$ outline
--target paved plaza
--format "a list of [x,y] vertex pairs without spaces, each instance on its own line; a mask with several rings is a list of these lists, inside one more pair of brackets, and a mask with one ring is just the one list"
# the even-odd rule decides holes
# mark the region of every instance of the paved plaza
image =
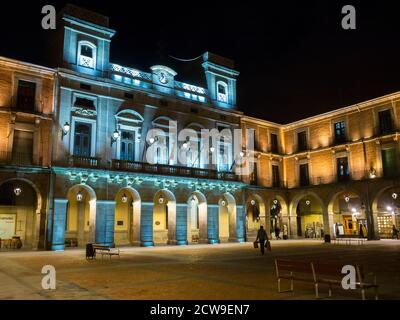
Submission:
[[[340,245],[326,244],[316,240],[272,241],[273,252],[262,257],[257,249],[253,249],[252,243],[210,245],[172,246],[145,248],[121,247],[121,258],[113,257],[111,261],[98,259],[91,261],[85,260],[85,251],[81,249],[71,249],[60,252],[40,252],[16,251],[0,252],[0,299],[229,299],[314,299],[312,284],[295,283],[295,293],[278,293],[273,261],[275,257],[330,263],[352,264],[361,263],[368,272],[375,272],[380,286],[379,295],[380,299],[398,299],[400,295],[400,241],[392,240],[371,241],[363,245]],[[44,265],[54,265],[57,273],[57,290],[42,290],[41,285],[42,277],[41,270]],[[348,291],[338,288],[333,291],[333,299],[360,299],[359,291]],[[328,290],[322,289],[322,294]]]

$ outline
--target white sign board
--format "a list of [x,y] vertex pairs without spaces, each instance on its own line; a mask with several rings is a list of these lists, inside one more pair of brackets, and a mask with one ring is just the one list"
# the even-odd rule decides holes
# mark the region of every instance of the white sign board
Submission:
[[16,215],[14,214],[0,214],[0,238],[3,239],[10,239],[15,235],[15,231]]

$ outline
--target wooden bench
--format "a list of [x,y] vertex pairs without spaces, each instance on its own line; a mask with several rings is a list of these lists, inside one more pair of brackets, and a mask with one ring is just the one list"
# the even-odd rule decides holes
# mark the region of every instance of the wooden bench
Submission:
[[[312,275],[312,271],[311,264],[307,262],[278,259],[275,259],[276,274],[278,281],[278,293],[287,292],[294,292],[294,280],[303,282],[314,283]],[[281,279],[285,279],[290,280],[290,290],[281,291]]]
[[339,237],[331,241],[336,244],[341,244],[350,245],[354,243],[355,244],[359,245],[363,245],[367,240],[366,238],[359,238],[343,237]]
[[[319,284],[327,284],[329,287],[329,297],[332,297],[332,286],[337,286],[342,287],[342,280],[345,274],[342,274],[342,266],[299,261],[286,260],[280,259],[275,259],[276,274],[278,281],[278,292],[294,292],[294,287],[293,283],[295,280],[314,284],[316,298],[319,299]],[[355,265],[356,271],[356,288],[361,289],[361,296],[364,301],[366,297],[365,294],[367,289],[374,288],[375,292],[375,299],[378,300],[378,286],[376,282],[376,277],[370,282],[366,281],[362,266]],[[290,290],[281,291],[281,279],[286,279],[290,280]]]
[[[342,288],[342,279],[346,275],[342,273],[342,265],[338,265],[315,263],[311,263],[313,271],[314,282],[316,298],[319,299],[319,284],[325,284],[329,286],[328,296],[331,297],[332,295],[332,286],[337,286]],[[370,288],[374,288],[375,292],[375,300],[378,300],[378,286],[376,282],[376,276],[372,274],[373,276],[373,280],[367,283],[363,268],[363,267],[359,265],[355,265],[356,273],[356,288],[359,288],[361,290],[361,294],[362,300],[366,300],[366,290]]]
[[111,260],[112,255],[113,256],[118,256],[120,259],[120,252],[119,248],[112,248],[112,247],[107,245],[93,244],[94,256],[95,257],[96,257],[96,253],[98,250],[101,255],[103,260],[104,255],[108,255]]

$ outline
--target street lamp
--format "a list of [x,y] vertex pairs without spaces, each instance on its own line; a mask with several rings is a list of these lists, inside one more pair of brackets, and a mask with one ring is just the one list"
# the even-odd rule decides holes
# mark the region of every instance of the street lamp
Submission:
[[16,196],[18,196],[22,193],[22,189],[20,187],[16,187],[15,189],[14,187],[14,192]]
[[124,193],[121,198],[121,200],[124,204],[125,203],[127,202],[127,198],[128,198],[125,193]]
[[83,193],[82,195],[81,191],[78,191],[77,196],[76,194],[76,199],[79,203],[80,202],[83,200]]
[[66,135],[67,135],[70,130],[70,124],[67,122],[65,122],[64,126],[63,124],[62,133],[62,141],[64,137]]
[[119,131],[117,130],[115,130],[112,135],[111,138],[111,146],[119,139],[120,135]]

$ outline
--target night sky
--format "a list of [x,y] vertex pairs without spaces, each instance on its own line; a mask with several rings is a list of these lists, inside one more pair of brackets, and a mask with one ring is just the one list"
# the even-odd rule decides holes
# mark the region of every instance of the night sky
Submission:
[[[45,47],[51,38],[52,31],[46,31],[41,28],[41,9],[44,4],[53,4],[58,11],[67,2],[76,4],[110,17],[110,27],[117,31],[111,46],[111,61],[120,64],[148,71],[151,65],[164,64],[176,68],[178,80],[196,83],[196,74],[188,72],[198,67],[200,63],[171,61],[170,55],[186,59],[195,58],[207,50],[235,60],[236,69],[241,72],[238,82],[238,99],[239,109],[249,115],[281,123],[286,123],[400,90],[400,22],[398,5],[377,1],[372,4],[367,2],[311,1],[285,2],[281,1],[241,1],[241,6],[231,1],[225,3],[217,1],[162,1],[50,1],[14,1],[7,5],[8,10],[2,5],[0,24],[0,55],[49,66],[49,54]],[[341,26],[341,7],[346,4],[353,4],[357,11],[357,30],[343,30]]]

